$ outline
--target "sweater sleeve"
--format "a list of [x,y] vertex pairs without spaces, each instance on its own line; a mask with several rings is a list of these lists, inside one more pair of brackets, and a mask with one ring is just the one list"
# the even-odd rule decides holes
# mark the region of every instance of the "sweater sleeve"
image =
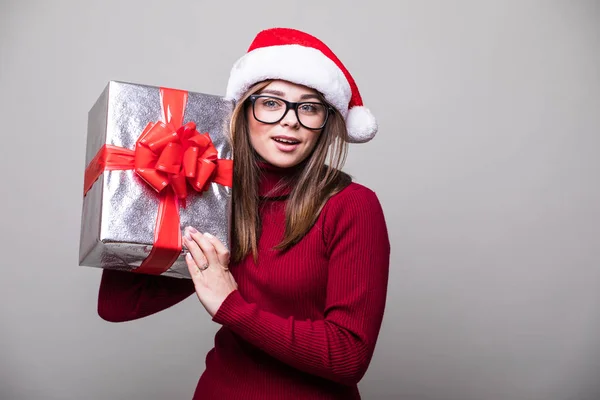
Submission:
[[374,192],[362,186],[355,185],[330,199],[323,211],[323,235],[329,254],[329,267],[326,300],[323,320],[299,320],[293,317],[284,318],[262,310],[256,304],[248,303],[237,290],[230,294],[213,317],[214,321],[228,327],[246,340],[278,359],[300,370],[341,383],[350,385],[358,383],[365,373],[372,357],[382,321],[386,299],[390,252],[390,244],[382,208]]
[[98,298],[98,313],[101,318],[110,322],[123,322],[142,318],[170,307],[180,302],[195,292],[192,280],[160,276],[156,276],[104,269],[102,275]]

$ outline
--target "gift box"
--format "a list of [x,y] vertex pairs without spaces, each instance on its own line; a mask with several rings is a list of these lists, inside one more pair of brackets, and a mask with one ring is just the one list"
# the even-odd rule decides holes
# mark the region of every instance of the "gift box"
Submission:
[[182,249],[182,231],[187,226],[193,226],[201,232],[210,232],[229,248],[230,238],[232,175],[233,164],[229,128],[234,103],[221,96],[133,83],[110,81],[89,112],[79,257],[79,265],[182,278],[190,278],[185,261],[186,250]]

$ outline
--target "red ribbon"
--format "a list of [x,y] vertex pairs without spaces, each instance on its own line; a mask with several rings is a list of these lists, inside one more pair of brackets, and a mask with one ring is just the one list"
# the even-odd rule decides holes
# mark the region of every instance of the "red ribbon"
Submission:
[[159,275],[168,270],[181,253],[182,245],[179,212],[179,202],[185,203],[189,186],[198,192],[206,191],[212,181],[228,187],[232,187],[233,161],[228,159],[218,159],[218,154],[208,133],[199,134],[193,121],[183,125],[183,115],[187,101],[187,92],[173,89],[160,88],[163,114],[163,121],[148,124],[137,140],[134,150],[106,144],[101,148],[85,170],[84,187],[84,197],[103,172],[113,170],[135,170],[136,174],[158,193],[160,199],[154,234],[153,246],[148,256],[134,272]]

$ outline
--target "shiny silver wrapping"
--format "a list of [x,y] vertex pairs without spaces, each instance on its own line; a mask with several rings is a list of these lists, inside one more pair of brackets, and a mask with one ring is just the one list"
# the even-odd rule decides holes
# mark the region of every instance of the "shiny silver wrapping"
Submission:
[[[79,266],[85,266],[130,271],[139,266],[148,255],[152,247],[159,202],[157,193],[134,176],[134,170],[118,171],[104,171],[83,199],[80,239]],[[105,143],[134,150],[136,141],[148,123],[161,121],[163,114],[159,87],[114,81],[110,81],[88,114],[88,127],[86,151],[86,167]],[[187,226],[193,226],[201,232],[209,232],[219,239],[229,248],[230,242],[231,200],[231,188],[212,182],[208,191],[200,193],[190,189],[186,201],[186,207],[180,207],[180,224],[182,231]],[[220,159],[232,159],[232,153],[229,135],[229,124],[234,103],[219,96],[188,91],[188,99],[184,114],[184,124],[191,121],[195,123],[199,132],[209,132]],[[173,265],[162,275],[181,278],[190,278],[184,258],[186,250],[182,250],[181,254]]]

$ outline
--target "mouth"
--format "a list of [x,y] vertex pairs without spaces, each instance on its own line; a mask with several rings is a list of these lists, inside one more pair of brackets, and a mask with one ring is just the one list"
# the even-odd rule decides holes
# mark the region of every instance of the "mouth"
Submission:
[[276,136],[271,138],[275,143],[276,148],[280,151],[286,153],[292,153],[298,148],[301,141],[292,137],[286,136]]
[[277,136],[272,138],[274,141],[287,145],[296,145],[302,142],[292,137],[284,136]]

